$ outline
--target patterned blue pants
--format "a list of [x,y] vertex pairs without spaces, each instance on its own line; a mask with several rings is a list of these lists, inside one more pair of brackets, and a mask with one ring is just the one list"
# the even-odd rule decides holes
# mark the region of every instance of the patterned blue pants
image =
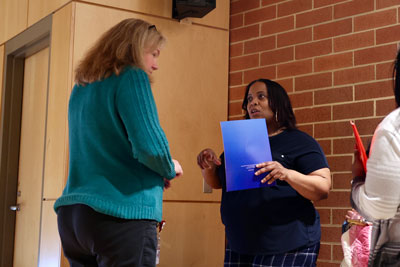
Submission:
[[227,246],[225,253],[224,267],[270,267],[283,266],[310,267],[315,267],[319,251],[320,244],[318,243],[310,247],[304,248],[286,253],[282,254],[268,255],[252,255],[240,254],[233,251]]

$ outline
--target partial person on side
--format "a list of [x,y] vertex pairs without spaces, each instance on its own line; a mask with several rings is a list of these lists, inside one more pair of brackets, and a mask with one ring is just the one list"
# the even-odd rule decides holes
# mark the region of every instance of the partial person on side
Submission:
[[227,192],[224,159],[224,153],[219,158],[212,149],[207,148],[199,153],[197,160],[205,181],[214,189],[222,188],[221,215],[222,221],[225,226],[227,245],[225,253],[225,266],[315,266],[319,251],[321,232],[319,215],[312,202],[327,198],[331,185],[331,179],[330,172],[326,158],[319,144],[309,135],[297,129],[296,121],[288,95],[281,85],[268,79],[260,79],[251,82],[246,88],[242,106],[247,119],[265,118],[267,125],[273,161],[258,163],[256,176],[270,172],[261,182],[270,183],[277,181],[275,186],[253,189]]
[[367,173],[364,172],[358,151],[356,149],[352,171],[353,176],[351,200],[352,206],[358,212],[367,220],[373,222],[373,226],[371,238],[371,248],[368,266],[400,266],[400,155],[400,51],[398,51],[393,70],[394,90],[394,94],[397,108],[384,118],[375,131],[372,141],[369,157],[367,164]]
[[162,201],[164,186],[169,185],[169,181],[183,173],[179,162],[171,158],[168,142],[159,122],[157,111],[150,84],[151,73],[158,69],[157,60],[165,40],[155,26],[141,20],[130,18],[122,21],[103,34],[85,56],[76,69],[75,84],[70,97],[68,114],[69,130],[69,171],[67,183],[61,197],[57,199],[54,207],[58,215],[58,227],[64,253],[71,266],[156,266],[157,224],[162,218]]

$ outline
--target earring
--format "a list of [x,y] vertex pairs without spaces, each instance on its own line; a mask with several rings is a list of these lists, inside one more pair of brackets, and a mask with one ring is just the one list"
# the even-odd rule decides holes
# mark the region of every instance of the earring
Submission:
[[278,120],[278,112],[275,113],[275,118],[276,122],[280,122]]

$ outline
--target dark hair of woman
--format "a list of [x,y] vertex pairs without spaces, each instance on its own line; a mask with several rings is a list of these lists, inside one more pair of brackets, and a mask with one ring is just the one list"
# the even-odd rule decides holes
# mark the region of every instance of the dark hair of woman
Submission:
[[289,97],[287,93],[283,87],[279,83],[272,81],[268,79],[259,79],[253,81],[247,85],[245,94],[242,105],[242,108],[245,112],[245,118],[250,119],[247,109],[248,100],[247,99],[250,87],[257,82],[261,82],[265,84],[267,89],[268,99],[268,104],[272,111],[276,116],[280,128],[293,129],[297,128],[296,124],[296,120]]
[[395,98],[397,105],[397,107],[400,107],[400,49],[397,54],[396,59],[394,63],[393,73],[394,83],[394,92]]

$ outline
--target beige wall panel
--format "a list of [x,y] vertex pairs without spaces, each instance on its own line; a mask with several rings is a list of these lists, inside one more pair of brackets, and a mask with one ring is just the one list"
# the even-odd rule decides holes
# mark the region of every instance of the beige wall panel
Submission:
[[5,64],[4,57],[4,45],[0,45],[0,121],[2,117],[2,102],[3,84],[3,80],[4,64]]
[[10,39],[27,28],[27,16],[28,0],[0,0],[0,44],[1,44]]
[[186,203],[182,202],[178,203],[168,202],[164,204],[164,218],[166,222],[165,226],[161,233],[161,239],[160,262],[159,267],[185,267],[189,266],[194,267],[219,267],[223,265],[225,238],[224,228],[219,215],[219,203]]
[[[219,122],[227,120],[228,80],[228,68],[229,36],[228,31],[196,25],[187,25],[174,21],[106,8],[77,3],[76,8],[74,54],[74,66],[89,48],[104,31],[123,19],[133,17],[144,19],[157,25],[158,29],[167,37],[168,42],[160,57],[159,62],[160,69],[155,74],[153,89],[162,126],[170,143],[172,156],[180,161],[184,169],[184,176],[173,181],[171,189],[166,190],[165,199],[174,200],[220,200],[220,191],[215,189],[213,194],[202,194],[202,177],[196,163],[196,157],[199,151],[206,147],[214,148],[218,155],[222,150],[222,143]],[[89,32],[85,26],[89,24],[93,26]],[[91,23],[96,20],[96,24]]]
[[[142,13],[154,15],[163,17],[168,18],[172,18],[172,0],[133,0],[129,1],[123,0],[86,0],[86,2],[90,2],[108,6],[120,8]],[[229,28],[229,8],[230,2],[226,0],[217,0],[215,9],[202,18],[190,18],[190,20],[196,23],[216,27],[227,29]]]
[[42,209],[41,232],[40,237],[39,260],[38,267],[55,267],[60,265],[61,249],[61,245],[57,225],[57,218],[56,214],[53,209],[54,201],[42,201]]
[[75,3],[71,3],[58,11],[53,15],[51,47],[48,110],[48,114],[46,144],[46,156],[44,182],[44,193],[43,195],[45,199],[54,199],[60,196],[64,187],[68,170],[68,140],[67,121],[68,101],[70,92],[72,85],[72,58],[73,36],[73,15]]
[[28,26],[30,26],[50,14],[64,5],[71,1],[72,0],[29,0],[28,21]]
[[155,81],[153,89],[157,104],[161,123],[171,145],[171,154],[182,164],[184,171],[184,176],[173,181],[171,188],[166,191],[165,199],[208,200],[220,200],[220,190],[216,190],[211,194],[202,194],[203,181],[196,159],[199,152],[206,147],[212,147],[218,155],[222,150],[222,140],[219,122],[227,120],[228,78],[228,32],[194,25],[186,25],[172,24],[162,30],[168,38],[168,44],[162,52],[159,62],[160,70],[155,73]]

